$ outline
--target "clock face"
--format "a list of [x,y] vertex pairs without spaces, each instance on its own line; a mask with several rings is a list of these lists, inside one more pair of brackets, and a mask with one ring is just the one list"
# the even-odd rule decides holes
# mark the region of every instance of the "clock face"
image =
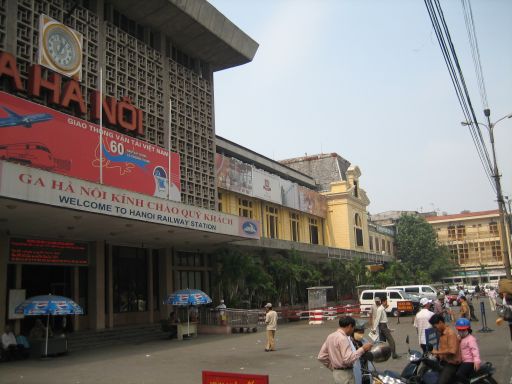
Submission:
[[43,45],[46,52],[47,56],[56,67],[63,71],[70,72],[75,70],[80,64],[80,53],[81,55],[79,44],[75,36],[67,28],[62,25],[56,24],[48,27],[43,36]]

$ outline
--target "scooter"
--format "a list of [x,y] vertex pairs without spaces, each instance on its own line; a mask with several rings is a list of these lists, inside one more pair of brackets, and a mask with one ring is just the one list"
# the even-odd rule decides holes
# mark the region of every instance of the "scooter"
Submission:
[[[442,367],[438,360],[431,352],[433,348],[431,344],[427,344],[427,351],[424,353],[417,351],[412,351],[408,348],[409,359],[408,363],[400,375],[392,371],[384,371],[383,376],[383,383],[398,384],[398,383],[415,384],[437,384]],[[480,370],[470,377],[470,384],[498,384],[492,376],[495,371],[490,362],[482,364]],[[409,346],[409,338],[407,335],[406,342]],[[453,384],[463,384],[457,381]]]

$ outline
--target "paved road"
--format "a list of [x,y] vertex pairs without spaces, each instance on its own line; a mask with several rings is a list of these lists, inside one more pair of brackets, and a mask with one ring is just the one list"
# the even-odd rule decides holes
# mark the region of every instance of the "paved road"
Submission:
[[[135,345],[116,346],[96,351],[75,352],[65,356],[41,360],[31,360],[0,364],[0,382],[4,384],[11,383],[71,383],[75,384],[88,383],[182,383],[201,384],[201,370],[214,370],[244,373],[269,374],[271,384],[291,383],[295,384],[332,383],[331,373],[317,362],[316,358],[318,351],[326,336],[337,328],[337,321],[329,321],[322,325],[309,325],[305,322],[290,323],[280,326],[277,333],[277,352],[264,352],[265,333],[261,332],[249,334],[217,335],[201,335],[196,339],[181,341],[167,339]],[[491,313],[488,325],[495,330],[490,333],[475,333],[480,343],[483,359],[492,361],[497,369],[496,378],[499,383],[509,384],[512,373],[512,366],[509,331],[506,326],[497,327],[494,322],[495,318]],[[410,317],[400,319],[401,324],[396,324],[396,319],[390,319],[390,327],[395,329],[394,335],[398,345],[398,353],[406,355],[405,337],[410,335],[413,348],[418,346]],[[406,363],[405,355],[403,359],[389,361],[378,365],[378,369],[401,370]],[[481,328],[481,323],[475,323],[473,327],[476,331]]]

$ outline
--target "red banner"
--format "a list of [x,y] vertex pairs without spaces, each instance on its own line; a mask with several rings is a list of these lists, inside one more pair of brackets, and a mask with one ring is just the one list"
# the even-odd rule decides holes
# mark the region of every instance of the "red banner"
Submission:
[[180,201],[180,162],[179,155],[144,141],[104,128],[102,138],[102,152],[100,156],[100,145],[99,126],[43,106],[0,91],[0,159],[11,161],[61,174],[99,183],[101,167],[103,184],[148,195]]
[[224,372],[202,371],[202,384],[269,384],[269,380],[268,375],[240,374],[230,373]]

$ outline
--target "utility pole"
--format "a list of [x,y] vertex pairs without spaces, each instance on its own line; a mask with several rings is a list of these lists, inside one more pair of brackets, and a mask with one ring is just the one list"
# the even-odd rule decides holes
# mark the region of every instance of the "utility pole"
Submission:
[[496,123],[491,123],[490,118],[490,109],[484,109],[484,114],[487,118],[488,124],[488,130],[489,132],[493,158],[493,177],[495,182],[500,219],[501,238],[503,247],[502,248],[503,260],[506,276],[509,280],[511,277],[511,268],[509,256],[509,237],[507,234],[505,223],[505,219],[506,209],[501,187],[500,176],[498,168],[495,150],[494,137],[493,129]]

